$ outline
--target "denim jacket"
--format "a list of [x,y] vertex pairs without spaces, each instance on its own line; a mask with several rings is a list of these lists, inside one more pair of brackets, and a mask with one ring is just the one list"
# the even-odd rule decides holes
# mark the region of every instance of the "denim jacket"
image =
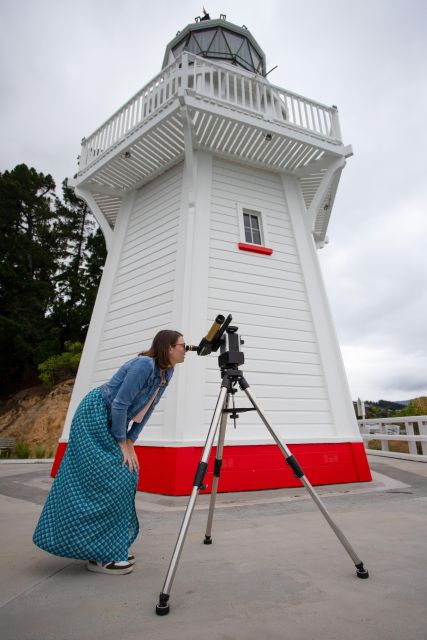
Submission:
[[[116,441],[123,442],[128,438],[135,442],[165,390],[173,374],[173,368],[166,370],[164,382],[162,385],[160,371],[153,358],[145,356],[138,356],[123,364],[108,382],[101,387],[101,392],[111,415],[112,423],[111,432]],[[127,432],[128,424],[141,410],[148,402],[159,385],[161,385],[158,393],[150,408],[140,423],[133,423],[131,427]]]

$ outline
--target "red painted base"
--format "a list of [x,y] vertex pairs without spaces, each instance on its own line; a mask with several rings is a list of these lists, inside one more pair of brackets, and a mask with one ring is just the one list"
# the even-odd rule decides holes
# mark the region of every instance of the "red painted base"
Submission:
[[[270,489],[301,486],[301,482],[294,475],[277,445],[267,445],[228,446],[224,447],[223,461],[218,491],[223,492]],[[136,450],[140,466],[138,490],[152,493],[168,495],[190,495],[193,486],[195,473],[202,454],[202,447],[159,447],[137,446]],[[350,443],[303,444],[288,445],[310,482],[315,485],[370,481],[371,476],[363,444],[358,442]],[[55,477],[66,448],[66,443],[59,443],[51,473]],[[204,483],[209,486],[203,493],[209,493],[213,477],[214,451],[211,456]]]

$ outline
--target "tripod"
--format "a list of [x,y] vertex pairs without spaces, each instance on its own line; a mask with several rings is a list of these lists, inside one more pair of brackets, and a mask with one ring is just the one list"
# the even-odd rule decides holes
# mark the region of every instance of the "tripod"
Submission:
[[[221,354],[218,359],[222,378],[221,387],[207,436],[201,459],[196,472],[193,486],[162,590],[156,609],[157,615],[166,615],[170,612],[169,601],[171,589],[199,491],[205,487],[203,483],[214,440],[219,428],[218,440],[212,488],[204,544],[212,544],[211,534],[216,497],[220,475],[228,414],[235,420],[242,411],[256,411],[283,454],[286,462],[291,468],[295,475],[303,484],[349,555],[355,564],[356,574],[359,578],[369,578],[369,573],[343,533],[333,520],[325,506],[306,477],[299,464],[286,445],[281,442],[249,389],[249,385],[239,367],[244,361],[244,355],[239,349],[242,342],[237,333],[237,327],[227,326],[225,336],[221,338]],[[242,408],[234,408],[234,398],[237,384],[246,395],[253,406]],[[231,398],[233,407],[229,408]]]

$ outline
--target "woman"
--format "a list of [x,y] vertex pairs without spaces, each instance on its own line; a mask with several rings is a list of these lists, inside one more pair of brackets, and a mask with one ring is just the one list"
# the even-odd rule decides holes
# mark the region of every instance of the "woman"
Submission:
[[87,570],[113,575],[127,574],[133,570],[134,556],[129,554],[129,548],[138,534],[139,526],[135,506],[135,495],[138,477],[138,464],[134,444],[172,377],[175,365],[185,360],[185,343],[181,333],[170,330],[162,330],[156,334],[150,349],[123,364],[110,380],[101,387],[94,389],[82,400],[73,418],[67,450],[49,494],[33,536],[34,544],[55,555],[87,560]]

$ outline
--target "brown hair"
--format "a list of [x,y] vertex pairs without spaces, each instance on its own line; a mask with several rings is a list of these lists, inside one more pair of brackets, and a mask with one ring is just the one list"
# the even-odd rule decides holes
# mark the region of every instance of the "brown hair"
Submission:
[[181,333],[173,330],[160,330],[155,336],[149,350],[141,352],[137,355],[142,355],[150,357],[154,359],[157,366],[161,369],[166,369],[170,367],[169,356],[169,348],[176,345],[179,337],[183,337]]

